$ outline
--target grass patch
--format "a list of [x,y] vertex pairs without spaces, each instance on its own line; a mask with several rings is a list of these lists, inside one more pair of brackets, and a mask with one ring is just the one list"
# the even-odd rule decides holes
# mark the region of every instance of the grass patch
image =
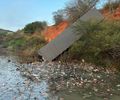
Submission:
[[4,45],[3,43],[4,47],[5,47],[9,50],[10,50],[16,55],[18,55],[21,59],[21,61],[28,62],[32,62],[38,60],[38,50],[43,46],[47,43],[46,42],[42,36],[43,35],[38,34],[34,35],[35,34],[31,35],[21,34],[19,32],[10,36],[5,37],[7,38],[5,42],[4,40]]

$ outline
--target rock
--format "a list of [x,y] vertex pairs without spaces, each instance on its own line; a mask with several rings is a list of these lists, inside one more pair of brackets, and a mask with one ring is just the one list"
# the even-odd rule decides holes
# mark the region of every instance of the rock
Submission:
[[92,70],[95,72],[99,72],[99,70],[97,69]]
[[96,83],[97,83],[97,79],[93,79],[93,82]]
[[92,89],[96,92],[98,92],[98,89],[95,87]]
[[84,94],[83,99],[85,99],[91,97],[91,95],[89,94]]
[[9,62],[11,62],[10,58],[8,61]]
[[119,85],[115,85],[118,87],[120,87],[120,84],[117,84]]
[[98,75],[97,78],[101,79],[100,78],[102,77]]
[[60,98],[59,100],[64,100],[64,98]]
[[108,92],[110,92],[110,89],[107,89]]
[[16,67],[16,71],[19,71],[21,69],[17,68]]

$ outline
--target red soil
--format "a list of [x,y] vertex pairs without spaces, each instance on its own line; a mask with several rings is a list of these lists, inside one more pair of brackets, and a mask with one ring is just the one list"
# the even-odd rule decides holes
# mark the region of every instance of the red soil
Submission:
[[[47,28],[44,32],[45,40],[49,42],[55,38],[65,30],[69,25],[70,24],[66,21],[61,22],[60,24],[47,27]],[[114,11],[115,12],[111,14],[109,11],[110,10],[104,10],[106,9],[102,10],[101,11],[101,12],[105,18],[105,19],[110,20],[120,20],[120,7],[119,7]]]
[[111,20],[120,20],[120,6],[112,13],[110,13],[109,10],[103,10],[101,11],[103,15],[104,15],[106,19]]
[[45,39],[45,40],[49,42],[55,38],[60,34],[68,27],[69,23],[66,21],[62,21],[64,22],[59,23],[61,24],[50,26],[46,29],[44,33]]

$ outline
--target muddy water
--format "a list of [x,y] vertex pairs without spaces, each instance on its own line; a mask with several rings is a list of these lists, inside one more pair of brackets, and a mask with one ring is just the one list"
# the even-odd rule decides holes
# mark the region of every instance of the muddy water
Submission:
[[[72,65],[74,64],[68,65],[64,65],[60,63],[44,63],[46,62],[40,63],[36,63],[20,65],[14,58],[6,57],[1,56],[3,57],[0,57],[0,100],[120,100],[120,75],[109,72],[108,70],[106,71],[102,69],[97,69],[90,65]],[[81,66],[86,67],[87,71],[82,68],[81,70]],[[90,66],[88,67],[85,66]]]

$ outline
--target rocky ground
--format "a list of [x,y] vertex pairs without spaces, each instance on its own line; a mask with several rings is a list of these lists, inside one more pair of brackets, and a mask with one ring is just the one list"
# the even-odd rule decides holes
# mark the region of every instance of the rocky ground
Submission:
[[1,46],[3,45],[0,45],[0,55],[6,55],[7,54],[7,50],[6,49]]
[[9,59],[8,57],[0,57],[0,100],[51,100],[119,100],[120,96],[120,73],[114,72],[116,71],[106,69],[102,67],[97,67],[91,64],[88,64],[84,62],[84,61],[79,64],[71,63],[70,65],[69,63],[53,62],[47,63],[49,62],[38,62],[26,64],[20,64],[16,62],[16,58]]
[[[8,58],[4,57],[0,57],[0,100],[8,100],[9,97],[11,99],[9,100],[13,100],[13,94],[15,99],[16,100],[66,100],[119,100],[120,96],[120,73],[106,68],[101,67],[97,67],[91,64],[88,64],[83,61],[82,62],[78,64],[74,63],[51,62],[38,62],[26,64],[20,64],[8,59]],[[2,50],[1,54],[5,55],[6,51]]]
[[[35,82],[41,82],[41,80],[47,80],[49,87],[50,93],[51,93],[56,96],[56,95],[61,97],[61,99],[59,100],[72,100],[74,99],[71,99],[70,95],[75,95],[71,97],[77,98],[75,100],[119,100],[120,94],[120,77],[119,73],[114,73],[114,71],[95,66],[90,64],[86,64],[83,62],[80,64],[62,64],[61,62],[57,63],[56,62],[46,63],[47,62],[40,63],[38,62],[25,65],[27,64],[25,64],[23,65],[18,68],[20,71],[22,75]],[[78,99],[77,97],[78,95]],[[95,99],[96,98],[98,99]],[[116,99],[113,99],[114,98]]]

